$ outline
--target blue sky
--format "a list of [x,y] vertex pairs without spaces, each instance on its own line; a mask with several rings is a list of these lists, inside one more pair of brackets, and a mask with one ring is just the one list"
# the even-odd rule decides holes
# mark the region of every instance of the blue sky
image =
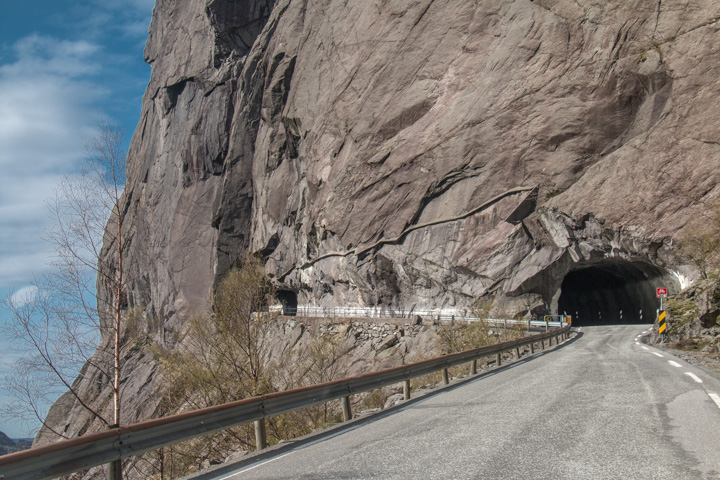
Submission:
[[[63,175],[75,173],[84,162],[84,144],[95,132],[100,120],[126,126],[128,142],[139,120],[142,97],[150,75],[150,68],[143,60],[143,50],[155,0],[126,0],[122,2],[109,2],[101,0],[30,0],[22,1],[0,0],[0,297],[5,298],[12,292],[21,292],[29,286],[34,276],[45,273],[51,252],[43,239],[43,232],[51,225],[46,203]],[[7,340],[0,329],[0,377],[10,372],[8,366],[17,354],[9,349]],[[0,417],[0,430],[14,438],[27,436],[28,428]],[[7,319],[8,312],[0,306],[0,323]]]

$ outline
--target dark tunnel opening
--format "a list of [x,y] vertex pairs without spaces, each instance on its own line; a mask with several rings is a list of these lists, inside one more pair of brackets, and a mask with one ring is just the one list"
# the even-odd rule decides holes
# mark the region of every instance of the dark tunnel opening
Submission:
[[278,301],[282,304],[283,308],[282,314],[286,316],[295,316],[297,312],[298,302],[297,295],[295,292],[288,290],[278,290],[276,294]]
[[564,278],[558,303],[558,313],[573,315],[573,326],[594,325],[633,324],[653,323],[660,302],[656,296],[656,287],[672,287],[669,282],[673,281],[666,272],[650,264],[642,262],[607,261],[602,263],[571,271]]

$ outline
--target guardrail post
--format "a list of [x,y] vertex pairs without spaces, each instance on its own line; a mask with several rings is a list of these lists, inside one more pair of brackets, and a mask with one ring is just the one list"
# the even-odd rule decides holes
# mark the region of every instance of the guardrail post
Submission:
[[448,385],[449,383],[449,375],[447,367],[442,370],[443,385]]
[[519,347],[515,349],[516,358],[519,359],[520,359],[520,351]]
[[534,345],[536,344],[532,343],[530,345],[530,353],[533,354],[535,353],[535,349]]
[[256,451],[258,451],[266,448],[267,446],[266,432],[265,419],[258,419],[260,420],[255,420],[254,424],[255,428],[256,446]]
[[502,353],[498,353],[496,356],[496,366],[500,366],[502,363]]
[[545,341],[543,340],[541,340],[541,347],[543,351],[545,348]]
[[473,359],[471,363],[471,375],[473,375],[477,374],[477,359]]
[[410,381],[409,379],[404,381],[403,386],[403,394],[404,400],[409,400],[411,397],[411,390]]
[[115,461],[108,463],[108,480],[122,480],[122,460],[115,460]]
[[549,322],[547,318],[546,317],[545,322],[546,330],[544,331],[548,332],[549,330]]
[[346,397],[342,397],[342,403],[343,421],[349,421],[352,417],[351,407],[350,402],[350,397],[348,396],[344,396]]

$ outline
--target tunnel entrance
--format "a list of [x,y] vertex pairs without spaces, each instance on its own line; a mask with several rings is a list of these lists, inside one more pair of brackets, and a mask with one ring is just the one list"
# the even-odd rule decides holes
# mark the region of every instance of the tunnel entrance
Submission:
[[656,296],[655,287],[673,287],[675,282],[667,273],[655,266],[645,262],[608,261],[574,270],[568,273],[563,281],[558,302],[558,313],[573,315],[573,326],[592,325],[629,324],[651,323],[654,321],[659,302]]
[[286,316],[295,316],[297,313],[298,302],[296,293],[292,291],[288,290],[278,290],[276,294],[278,301],[282,304],[283,308],[282,314]]

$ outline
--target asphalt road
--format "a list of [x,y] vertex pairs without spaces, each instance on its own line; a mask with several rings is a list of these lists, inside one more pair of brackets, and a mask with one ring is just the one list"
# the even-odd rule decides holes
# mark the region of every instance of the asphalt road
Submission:
[[199,477],[222,479],[591,479],[720,479],[720,383],[718,377],[644,344],[637,338],[649,325],[583,327],[576,338],[532,358],[415,401],[378,416],[349,424],[324,436],[286,444],[270,452]]

